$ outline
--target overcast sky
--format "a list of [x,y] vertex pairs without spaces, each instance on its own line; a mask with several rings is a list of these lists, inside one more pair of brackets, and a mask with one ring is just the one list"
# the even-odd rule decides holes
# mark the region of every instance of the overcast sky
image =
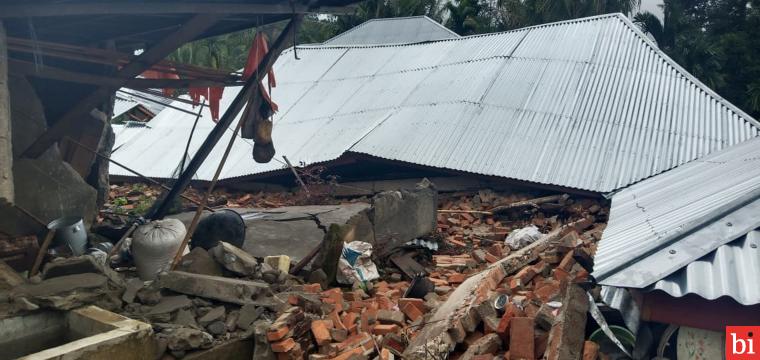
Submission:
[[648,11],[653,13],[659,16],[661,16],[661,9],[657,6],[662,3],[662,0],[642,0],[641,3],[641,11]]

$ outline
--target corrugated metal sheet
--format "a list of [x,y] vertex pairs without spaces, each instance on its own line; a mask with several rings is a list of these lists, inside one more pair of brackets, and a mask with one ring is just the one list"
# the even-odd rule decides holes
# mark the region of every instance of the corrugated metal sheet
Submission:
[[324,42],[323,45],[360,45],[414,43],[455,38],[459,38],[459,35],[426,16],[414,16],[408,17],[373,19],[365,22]]
[[[335,159],[348,151],[424,165],[600,192],[616,190],[723,148],[758,135],[757,122],[722,99],[667,58],[621,14],[601,16],[533,27],[509,32],[406,45],[378,46],[298,46],[299,61],[287,50],[274,66],[279,86],[273,90],[273,99],[280,104],[273,133],[278,159],[284,154],[295,163],[309,164]],[[282,163],[256,164],[250,158],[251,149],[240,144],[240,153],[235,150],[221,178],[239,177],[282,168]],[[146,165],[144,171],[148,176],[165,177],[180,160],[174,152],[153,151],[159,165]],[[187,132],[166,130],[145,137],[157,137],[151,142],[159,147],[185,143]],[[141,170],[140,155],[145,152],[136,144],[117,151],[118,159]],[[188,122],[191,117],[173,110],[165,121],[172,123]],[[210,176],[217,162],[212,155],[197,176]],[[232,100],[237,89],[226,89],[222,108]]]
[[653,285],[676,296],[692,292],[709,299],[725,295],[745,303],[760,303],[760,291],[746,289],[747,284],[760,283],[760,253],[757,249],[757,233],[753,230],[760,225],[760,143],[760,139],[755,138],[677,168],[622,190],[613,196],[609,220],[595,256],[595,270],[593,274],[601,284],[621,287],[644,288]]
[[752,305],[760,303],[760,277],[760,231],[752,231],[745,236],[728,244],[721,246],[707,256],[691,263],[685,268],[655,283],[650,289],[655,290],[662,290],[675,297],[681,297],[687,294],[696,294],[706,299],[713,300],[723,296],[729,296],[744,305]]
[[[147,93],[125,88],[121,88],[116,94],[112,119],[115,118],[134,108],[135,106],[140,105],[155,115],[162,111],[165,107],[165,105],[172,103],[171,99],[166,98]],[[133,95],[135,94],[139,95],[140,97]],[[144,99],[146,98],[151,99],[151,100]]]

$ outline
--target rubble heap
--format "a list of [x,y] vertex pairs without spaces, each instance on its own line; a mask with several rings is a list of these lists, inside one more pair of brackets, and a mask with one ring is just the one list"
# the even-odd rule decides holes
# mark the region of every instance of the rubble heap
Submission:
[[[12,289],[1,309],[18,312],[39,308],[70,309],[88,302],[153,325],[159,359],[185,358],[201,350],[240,340],[253,341],[253,359],[357,359],[378,357],[383,360],[399,357],[406,359],[440,358],[487,360],[499,355],[507,359],[597,359],[598,345],[583,340],[588,304],[586,289],[596,244],[605,225],[607,207],[593,199],[576,199],[566,195],[539,197],[513,194],[502,196],[488,190],[475,194],[451,194],[440,198],[436,233],[387,252],[385,257],[376,259],[382,278],[372,282],[357,282],[351,287],[327,287],[322,269],[312,269],[311,273],[289,274],[287,260],[254,258],[239,248],[223,242],[208,251],[197,247],[183,257],[177,270],[163,273],[151,283],[117,273],[89,255],[48,264],[42,274]],[[513,238],[524,232],[535,237]]]

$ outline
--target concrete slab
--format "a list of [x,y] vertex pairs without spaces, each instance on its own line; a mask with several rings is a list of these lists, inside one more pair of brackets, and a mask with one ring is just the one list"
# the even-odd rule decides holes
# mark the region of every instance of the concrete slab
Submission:
[[0,350],[0,359],[12,359],[17,358],[29,360],[58,359],[145,359],[154,357],[155,345],[152,336],[152,327],[148,324],[135,320],[92,306],[82,308],[64,313],[55,311],[39,312],[33,314],[0,320]]
[[[351,224],[355,226],[355,240],[374,243],[374,235],[373,228],[368,216],[370,205],[366,203],[350,203],[338,205],[319,205],[283,207],[274,209],[246,208],[234,208],[230,209],[241,214],[246,224],[246,239],[242,249],[256,257],[283,255],[288,255],[292,261],[297,262],[304,258],[309,252],[320,244],[330,224]],[[194,212],[188,212],[169,216],[183,222],[186,226],[190,225]],[[203,216],[208,216],[209,212],[205,212]]]

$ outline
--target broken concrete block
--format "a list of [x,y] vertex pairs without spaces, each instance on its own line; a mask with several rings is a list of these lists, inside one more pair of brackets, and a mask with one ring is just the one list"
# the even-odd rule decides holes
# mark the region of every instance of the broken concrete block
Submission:
[[560,310],[560,314],[555,321],[549,334],[549,342],[546,357],[548,360],[571,359],[580,359],[583,350],[584,340],[584,333],[576,329],[584,329],[586,325],[587,313],[589,307],[588,298],[585,291],[576,285],[571,285],[567,286]]
[[224,335],[227,331],[227,327],[224,321],[218,320],[206,326],[206,328],[210,334],[217,336],[219,336]]
[[219,306],[214,308],[204,315],[198,319],[198,323],[202,326],[206,326],[213,322],[219,321],[223,321],[225,319],[226,311],[224,306]]
[[382,255],[409,241],[433,231],[436,227],[437,205],[437,192],[434,186],[425,179],[413,190],[388,191],[380,193],[373,197],[370,219],[373,224],[375,239],[374,244],[378,255]]
[[167,346],[170,350],[179,351],[184,351],[210,347],[213,341],[213,337],[209,334],[196,329],[186,328],[177,328],[169,334]]
[[288,273],[290,269],[290,257],[286,255],[279,255],[275,256],[266,256],[264,261],[273,268],[278,270],[284,273]]
[[388,323],[395,324],[403,326],[405,323],[405,318],[403,313],[398,311],[384,310],[379,310],[377,314],[377,320],[383,323]]
[[273,360],[277,357],[272,350],[266,335],[271,323],[264,320],[259,320],[252,324],[254,344],[254,349],[253,360]]
[[228,278],[188,273],[177,271],[174,271],[164,274],[159,277],[158,281],[161,287],[180,293],[189,295],[198,296],[230,303],[242,305],[253,303],[254,299],[269,287],[266,283]]
[[195,247],[188,254],[183,256],[177,267],[177,271],[183,271],[191,273],[215,276],[223,276],[222,268],[219,263],[216,262],[206,250],[200,247]]
[[213,257],[218,263],[223,265],[226,269],[240,275],[247,276],[254,274],[258,267],[258,261],[251,255],[239,248],[225,242],[218,242],[220,243],[209,251]]
[[124,302],[129,303],[133,303],[135,298],[138,291],[143,288],[144,282],[138,278],[132,278],[126,282],[125,290],[121,297]]
[[246,330],[250,329],[253,325],[259,318],[264,311],[264,307],[259,307],[253,304],[246,304],[241,307],[238,319],[237,318],[236,326],[241,329]]
[[23,284],[11,290],[10,299],[17,299],[24,298],[34,304],[43,307],[49,307],[62,310],[68,310],[97,302],[98,299],[107,295],[108,290],[106,286],[108,281],[106,277],[100,274],[88,273],[69,275],[62,276],[42,281],[36,284]]
[[145,314],[150,315],[155,315],[169,313],[185,308],[189,308],[193,305],[192,301],[185,295],[180,295],[176,296],[171,296],[163,297],[159,303],[154,306],[150,307],[150,310]]
[[14,269],[7,265],[4,261],[0,260],[0,291],[9,290],[14,288],[17,286],[22,285],[25,281]]
[[192,311],[188,309],[181,309],[177,311],[177,312],[172,323],[186,327],[197,328],[198,326],[194,315]]
[[472,360],[475,356],[489,354],[493,355],[501,349],[502,342],[498,335],[494,333],[490,333],[474,341],[467,349],[460,359],[463,360]]

